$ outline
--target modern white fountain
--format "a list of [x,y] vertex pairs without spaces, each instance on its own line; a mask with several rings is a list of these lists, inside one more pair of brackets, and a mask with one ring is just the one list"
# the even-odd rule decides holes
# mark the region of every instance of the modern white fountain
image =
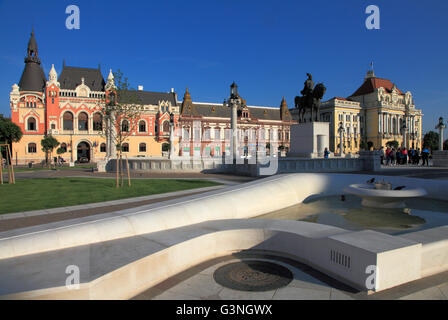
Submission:
[[352,184],[345,188],[344,191],[349,194],[353,194],[362,198],[362,205],[367,207],[384,208],[405,208],[405,199],[425,196],[427,193],[425,189],[421,188],[409,188],[405,186],[398,186],[393,189],[392,184],[383,180],[375,183],[359,184]]

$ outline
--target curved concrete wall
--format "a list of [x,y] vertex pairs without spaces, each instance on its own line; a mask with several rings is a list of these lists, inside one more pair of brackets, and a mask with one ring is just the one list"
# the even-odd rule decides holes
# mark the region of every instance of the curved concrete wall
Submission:
[[[330,226],[298,221],[254,219],[231,219],[210,221],[186,227],[136,237],[131,244],[136,247],[145,247],[144,252],[137,256],[128,255],[124,238],[100,245],[101,250],[89,249],[89,260],[84,262],[90,266],[90,273],[81,284],[79,289],[70,289],[64,286],[66,275],[62,270],[74,261],[85,260],[85,251],[60,250],[45,256],[40,255],[14,259],[8,263],[0,263],[0,280],[5,284],[0,290],[0,299],[128,299],[172,276],[188,268],[208,260],[244,250],[267,253],[291,258],[305,263],[361,290],[366,290],[365,286],[367,275],[365,271],[367,266],[376,265],[386,277],[379,277],[375,287],[377,291],[420,278],[420,244],[413,241],[402,239],[372,231],[354,232]],[[370,250],[371,245],[382,244],[380,253]],[[332,259],[335,252],[351,259]],[[93,265],[105,265],[100,272],[93,270]],[[151,243],[158,243],[158,247],[151,247]],[[10,279],[23,279],[19,282]]]
[[[227,188],[211,196],[207,195],[198,196],[191,200],[180,200],[176,203],[150,210],[75,224],[69,221],[66,226],[49,229],[45,226],[39,231],[11,236],[0,236],[0,259],[13,257],[83,245],[139,235],[198,223],[209,220],[250,218],[297,204],[309,197],[321,195],[341,194],[344,187],[353,183],[365,182],[371,175],[328,174],[290,174],[275,176],[242,185]],[[399,177],[384,177],[393,184],[401,184],[425,188],[431,198],[446,200],[446,191],[448,187],[448,181],[441,181],[405,178]],[[379,179],[383,177],[375,176]]]

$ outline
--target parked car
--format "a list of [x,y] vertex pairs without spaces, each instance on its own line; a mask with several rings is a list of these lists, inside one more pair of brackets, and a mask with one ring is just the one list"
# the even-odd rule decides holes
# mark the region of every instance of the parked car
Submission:
[[78,160],[74,162],[78,164],[83,163],[89,163],[89,159],[86,157],[82,157]]

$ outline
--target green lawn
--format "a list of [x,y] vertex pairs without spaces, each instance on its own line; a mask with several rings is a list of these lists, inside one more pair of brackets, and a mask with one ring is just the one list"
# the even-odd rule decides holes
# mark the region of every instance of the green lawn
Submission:
[[48,179],[16,179],[16,184],[12,185],[8,184],[0,185],[0,214],[68,206],[113,200],[177,191],[220,185],[214,181],[201,180],[163,179],[133,179],[131,187],[127,186],[127,180],[122,188],[115,188],[115,179],[87,178],[50,178]]

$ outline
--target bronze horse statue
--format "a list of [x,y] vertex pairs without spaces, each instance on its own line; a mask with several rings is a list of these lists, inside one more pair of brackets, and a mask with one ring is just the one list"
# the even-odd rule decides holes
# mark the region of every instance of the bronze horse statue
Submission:
[[319,114],[320,102],[326,91],[326,87],[322,83],[318,83],[313,89],[313,83],[311,79],[311,75],[309,75],[309,79],[305,82],[305,87],[302,91],[303,96],[295,96],[295,108],[299,110],[299,123],[303,123],[306,122],[305,115],[307,111],[311,111],[311,122],[319,122]]

